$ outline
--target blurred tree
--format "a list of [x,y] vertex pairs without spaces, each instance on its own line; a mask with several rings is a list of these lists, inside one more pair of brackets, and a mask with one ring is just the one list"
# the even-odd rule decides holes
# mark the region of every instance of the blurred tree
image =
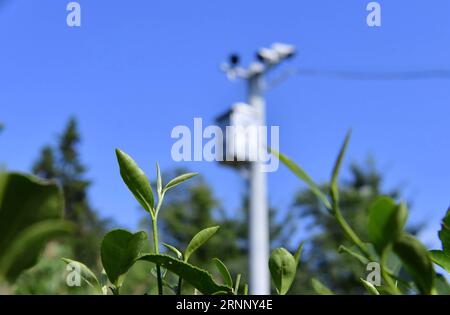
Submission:
[[[326,210],[309,190],[301,190],[295,197],[294,207],[297,211],[299,221],[307,223],[305,228],[308,236],[300,268],[291,293],[313,293],[310,282],[312,277],[316,277],[336,293],[343,294],[362,294],[366,291],[359,282],[359,278],[364,278],[367,272],[363,266],[347,255],[338,253],[338,249],[341,244],[352,248],[352,244],[348,242],[336,220]],[[354,163],[350,168],[350,179],[340,184],[340,201],[342,213],[352,227],[362,240],[367,240],[367,221],[369,204],[379,195],[387,195],[397,199],[400,194],[400,189],[383,190],[383,177],[375,167],[374,162],[369,160],[368,165],[360,166]],[[416,233],[420,227],[410,227],[409,232]],[[328,191],[327,187],[323,185],[323,190]]]
[[60,137],[56,147],[47,146],[42,149],[40,157],[33,166],[33,173],[46,179],[53,179],[57,181],[63,189],[65,200],[65,218],[75,223],[79,228],[76,237],[73,238],[73,243],[75,258],[85,263],[89,266],[96,266],[98,259],[99,245],[101,238],[105,232],[108,221],[100,219],[95,211],[89,203],[87,191],[91,183],[85,177],[86,169],[79,159],[78,146],[81,141],[77,126],[77,121],[73,118],[69,120],[65,129]]

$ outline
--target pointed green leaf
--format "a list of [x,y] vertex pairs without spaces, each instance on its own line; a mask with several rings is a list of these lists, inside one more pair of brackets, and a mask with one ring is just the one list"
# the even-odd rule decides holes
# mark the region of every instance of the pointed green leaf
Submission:
[[394,250],[404,264],[406,270],[412,278],[422,294],[431,294],[434,285],[435,273],[432,262],[426,249],[421,243],[412,236],[404,233],[394,244]]
[[241,274],[237,274],[235,282],[234,293],[236,296],[238,293],[238,292],[240,284],[241,278]]
[[167,248],[167,249],[171,251],[176,255],[178,259],[182,259],[183,255],[178,249],[171,245],[164,243],[162,243],[163,246]]
[[447,280],[443,275],[437,273],[435,283],[435,288],[437,292],[438,295],[450,295],[450,285]]
[[188,245],[186,249],[184,257],[184,261],[187,262],[194,251],[195,251],[200,247],[207,241],[216,233],[219,228],[219,226],[215,226],[213,227],[207,228],[197,233],[192,239]]
[[228,269],[224,263],[219,259],[218,258],[214,258],[213,261],[214,262],[216,267],[220,273],[223,279],[223,280],[228,287],[233,287],[233,281],[230,273]]
[[106,273],[104,269],[102,269],[102,271],[100,275],[100,283],[103,295],[107,295],[108,293],[108,278]]
[[289,251],[283,248],[278,248],[273,250],[270,256],[269,261],[269,268],[271,275],[272,280],[279,295],[284,295],[287,293],[290,288],[295,277],[297,266],[296,260]]
[[203,294],[210,295],[220,292],[232,293],[232,289],[226,286],[217,284],[208,272],[183,261],[179,260],[167,255],[146,254],[138,258],[139,260],[151,262],[155,264],[158,264],[176,274],[194,287]]
[[198,175],[198,173],[188,173],[181,175],[173,179],[165,186],[164,190],[166,191],[180,184],[185,181],[189,180],[189,179]]
[[99,294],[103,294],[103,290],[101,285],[98,279],[92,271],[84,264],[80,262],[66,258],[61,258],[61,260],[65,262],[65,263],[73,268],[72,271],[79,271],[81,279],[86,282],[89,286],[95,289]]
[[296,263],[297,268],[300,262],[301,256],[301,254],[303,249],[304,243],[302,242],[299,246],[294,256]]
[[450,208],[449,208],[443,220],[441,225],[441,229],[439,232],[439,237],[442,243],[442,247],[445,252],[449,255],[450,255]]
[[248,295],[248,284],[245,284],[244,287],[244,291],[243,295]]
[[407,212],[405,204],[398,205],[390,197],[382,196],[376,199],[371,205],[369,209],[368,224],[368,234],[371,241],[375,246],[378,252],[381,253],[386,246],[394,242],[401,235],[407,218]]
[[438,250],[432,250],[431,252],[430,250],[430,255],[433,262],[441,267],[449,273],[450,273],[450,254],[449,254],[446,252]]
[[101,246],[101,260],[106,273],[111,283],[118,287],[122,285],[126,272],[132,267],[136,260],[140,255],[147,241],[147,234],[144,232],[138,232],[134,234],[128,231],[122,229],[118,229],[108,232],[103,239]]
[[118,162],[120,169],[120,173],[123,180],[129,189],[144,209],[151,213],[153,212],[154,206],[154,198],[152,189],[149,181],[147,177],[137,164],[130,156],[118,149],[116,149],[116,153]]
[[380,295],[380,294],[376,288],[373,284],[361,278],[360,279],[360,280],[370,295]]
[[295,163],[287,157],[273,149],[270,149],[270,152],[275,156],[287,167],[300,179],[304,182],[320,201],[324,204],[327,209],[331,209],[331,205],[327,197],[320,189],[317,185],[302,168]]
[[326,286],[320,281],[318,279],[314,278],[311,279],[311,284],[315,292],[320,295],[334,295],[334,293]]
[[363,265],[366,266],[369,262],[369,260],[361,254],[355,249],[350,249],[342,245],[338,248],[338,252],[340,253],[344,253],[348,254],[357,260]]
[[330,186],[330,193],[332,197],[332,199],[334,203],[338,203],[339,199],[338,181],[338,177],[342,164],[343,159],[345,155],[351,135],[351,129],[347,134],[343,144],[341,148],[337,159],[335,163],[332,175]]
[[158,196],[161,196],[162,192],[162,181],[160,168],[158,163],[156,163],[157,173],[157,190]]

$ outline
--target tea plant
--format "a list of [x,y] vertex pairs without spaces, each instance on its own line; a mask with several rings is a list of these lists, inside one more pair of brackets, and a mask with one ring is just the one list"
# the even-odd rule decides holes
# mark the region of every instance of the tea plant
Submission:
[[[286,156],[274,150],[269,150],[301,180],[305,183],[334,218],[346,236],[354,244],[352,248],[341,246],[338,252],[349,255],[365,266],[370,262],[376,262],[380,264],[383,283],[380,287],[376,287],[369,282],[361,278],[361,282],[370,294],[401,294],[415,292],[422,294],[434,294],[439,293],[437,287],[443,288],[446,293],[449,287],[444,278],[436,275],[432,261],[449,271],[450,263],[450,232],[449,228],[450,218],[449,213],[444,220],[440,234],[443,245],[443,250],[430,252],[415,238],[404,231],[408,211],[405,203],[398,204],[389,197],[381,196],[374,201],[369,210],[368,225],[367,229],[369,238],[368,242],[362,241],[343,216],[340,209],[339,196],[338,177],[342,162],[350,140],[351,132],[348,132],[333,169],[328,192],[324,193],[305,171]],[[318,294],[332,294],[332,292],[317,280],[313,278],[312,285]],[[401,278],[400,270],[404,270],[410,279]]]
[[[173,179],[164,186],[162,180],[159,165],[155,164],[157,176],[156,183],[156,203],[152,187],[146,175],[133,159],[125,153],[117,149],[116,154],[122,179],[136,199],[150,216],[151,220],[153,239],[152,245],[153,253],[145,253],[144,248],[149,239],[144,231],[134,233],[121,229],[117,229],[109,232],[105,235],[101,245],[101,260],[104,270],[101,280],[85,265],[67,258],[62,259],[68,264],[76,264],[81,274],[81,278],[99,294],[108,294],[108,289],[115,295],[119,294],[127,273],[134,264],[139,261],[149,262],[157,266],[148,273],[156,275],[158,294],[164,294],[164,287],[178,295],[182,294],[182,285],[184,281],[190,284],[197,291],[203,294],[248,294],[248,284],[243,284],[243,290],[239,292],[241,275],[237,275],[234,281],[226,265],[218,258],[213,258],[214,264],[222,278],[223,284],[219,284],[208,271],[189,263],[190,257],[219,230],[218,226],[209,227],[202,230],[195,235],[183,251],[169,244],[164,243],[160,244],[158,237],[158,216],[162,208],[164,197],[170,189],[197,175],[196,173],[187,173]],[[273,251],[270,257],[269,267],[276,290],[279,294],[286,294],[293,282],[300,259],[303,243],[294,256],[282,247]],[[178,278],[177,283],[170,283],[167,277],[167,271],[175,274]],[[159,253],[160,245],[164,246],[173,256]]]
[[[197,175],[196,173],[190,173],[179,176],[163,185],[159,166],[156,163],[156,194],[154,195],[150,182],[145,174],[131,157],[120,150],[115,150],[122,178],[128,188],[151,218],[153,252],[145,254],[144,249],[148,241],[147,233],[143,232],[132,233],[121,229],[111,231],[105,235],[101,245],[101,259],[104,270],[100,281],[89,268],[79,262],[83,280],[101,294],[107,294],[109,289],[114,294],[118,294],[129,269],[138,261],[150,262],[156,267],[148,272],[156,277],[158,294],[163,294],[165,287],[178,296],[182,293],[183,282],[187,282],[198,292],[205,294],[248,294],[248,285],[244,284],[244,289],[240,291],[240,273],[234,280],[225,264],[218,257],[212,260],[222,279],[222,284],[218,283],[208,271],[189,263],[190,256],[219,230],[218,226],[209,227],[197,233],[183,251],[167,243],[160,244],[158,237],[158,216],[162,208],[165,194],[172,188]],[[382,286],[376,286],[361,277],[360,282],[370,295],[411,293],[432,294],[449,292],[449,286],[443,277],[435,273],[433,262],[450,271],[450,231],[449,227],[450,211],[444,219],[440,233],[443,249],[429,252],[418,240],[404,230],[408,213],[406,203],[397,203],[389,197],[380,196],[371,205],[368,213],[368,241],[363,241],[355,232],[341,213],[339,198],[338,176],[350,138],[349,132],[337,158],[332,174],[328,192],[323,192],[303,169],[279,152],[272,151],[286,166],[306,184],[333,217],[349,240],[353,243],[352,247],[339,246],[338,251],[355,259],[364,266],[371,262],[379,263],[381,270]],[[287,294],[295,278],[300,260],[303,244],[301,244],[294,255],[284,248],[278,248],[271,252],[268,266],[276,292],[281,295]],[[320,294],[332,294],[334,293],[317,279],[312,279],[311,283],[315,291]],[[168,271],[177,276],[177,283],[171,283],[167,276]],[[159,253],[160,245],[164,246],[171,255]],[[72,260],[64,259],[66,263],[77,263]]]

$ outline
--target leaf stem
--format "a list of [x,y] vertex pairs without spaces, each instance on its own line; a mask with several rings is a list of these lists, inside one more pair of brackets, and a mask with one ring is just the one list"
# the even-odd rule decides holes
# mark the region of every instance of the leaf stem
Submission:
[[402,294],[400,290],[398,289],[390,275],[387,269],[387,260],[389,251],[389,247],[388,247],[383,250],[380,258],[381,270],[381,275],[384,280],[392,293],[396,295],[400,295]]
[[[152,217],[153,236],[154,246],[154,252],[155,254],[159,254],[158,234],[157,227],[157,219],[156,217]],[[157,273],[158,293],[158,295],[162,295],[163,294],[162,281],[160,265],[158,264],[156,265]]]
[[363,243],[357,235],[350,226],[343,216],[340,210],[338,203],[333,202],[333,213],[336,219],[346,235],[359,249],[365,256],[371,260],[374,260],[372,256],[364,245]]

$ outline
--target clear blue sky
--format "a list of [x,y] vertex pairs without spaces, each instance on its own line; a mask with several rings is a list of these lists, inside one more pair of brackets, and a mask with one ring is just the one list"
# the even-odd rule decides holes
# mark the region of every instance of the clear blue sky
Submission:
[[[0,6],[0,120],[7,126],[0,138],[0,158],[10,169],[28,170],[43,145],[53,142],[71,114],[79,119],[83,138],[82,159],[89,167],[89,177],[95,181],[89,197],[103,216],[112,216],[123,226],[134,228],[139,216],[135,202],[120,180],[113,149],[119,147],[130,153],[148,173],[154,174],[154,164],[157,160],[165,170],[177,165],[170,157],[172,127],[179,125],[192,125],[194,117],[202,117],[207,124],[234,102],[245,100],[245,90],[242,83],[229,83],[217,67],[233,51],[241,53],[246,64],[252,60],[255,49],[278,41],[292,43],[298,47],[299,53],[292,66],[328,70],[404,71],[434,69],[450,69],[450,4],[449,0],[419,1],[382,1],[382,28],[371,29],[365,24],[367,0],[337,1],[330,0],[300,1],[205,1],[140,0],[130,1],[80,0],[82,11],[82,28],[69,28],[66,24],[66,1],[3,0]],[[411,221],[427,221],[429,230],[421,236],[428,244],[435,245],[439,222],[450,203],[450,80],[374,81],[356,81],[294,76],[267,94],[269,125],[280,125],[281,150],[295,159],[318,181],[327,180],[335,157],[347,129],[353,127],[354,133],[346,163],[364,160],[368,154],[373,154],[381,170],[387,173],[386,188],[401,184],[405,186],[405,196],[415,201]],[[237,208],[244,187],[239,176],[230,170],[207,162],[183,164],[203,174],[228,209]],[[293,194],[302,185],[282,166],[279,171],[269,175],[271,204],[285,210],[291,203]]]

